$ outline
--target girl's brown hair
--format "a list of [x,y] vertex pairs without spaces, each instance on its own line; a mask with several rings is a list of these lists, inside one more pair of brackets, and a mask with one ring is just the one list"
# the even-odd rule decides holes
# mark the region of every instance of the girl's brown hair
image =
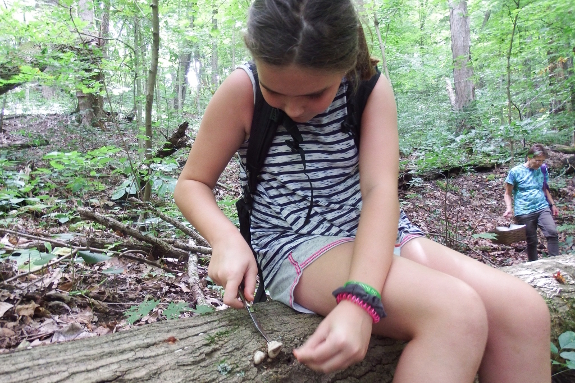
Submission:
[[346,77],[354,84],[363,79],[368,79],[375,73],[374,64],[370,57],[366,38],[351,0],[255,0],[249,11],[247,30],[243,40],[255,60],[260,60],[267,64],[278,66],[288,66],[293,64],[306,68],[330,71],[341,71],[346,73]]

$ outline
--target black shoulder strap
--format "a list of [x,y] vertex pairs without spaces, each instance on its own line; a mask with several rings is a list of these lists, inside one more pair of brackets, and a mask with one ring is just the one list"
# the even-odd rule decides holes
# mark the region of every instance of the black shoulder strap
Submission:
[[[246,167],[247,185],[243,191],[243,196],[236,203],[240,225],[240,232],[251,248],[251,234],[250,230],[251,222],[251,212],[253,199],[253,195],[256,191],[258,181],[258,177],[268,153],[279,124],[284,119],[285,113],[279,109],[271,107],[264,99],[259,84],[257,69],[254,62],[250,62],[249,65],[254,78],[255,89],[255,101],[246,157]],[[264,287],[262,270],[258,262],[259,285],[254,300],[256,302],[262,302],[266,301],[266,296]]]
[[376,72],[369,80],[361,81],[355,93],[352,93],[351,85],[348,89],[348,98],[351,101],[347,103],[347,115],[346,119],[342,124],[342,129],[352,135],[357,148],[359,151],[360,143],[360,127],[363,114],[367,101],[377,82],[380,76],[380,71],[376,68]]
[[283,119],[285,114],[282,110],[271,107],[264,99],[259,84],[258,76],[256,67],[254,63],[250,61],[250,68],[254,76],[255,82],[255,101],[249,140],[246,156],[246,168],[248,180],[248,186],[249,198],[255,193],[258,181],[258,176],[266,158],[270,148],[278,126]]

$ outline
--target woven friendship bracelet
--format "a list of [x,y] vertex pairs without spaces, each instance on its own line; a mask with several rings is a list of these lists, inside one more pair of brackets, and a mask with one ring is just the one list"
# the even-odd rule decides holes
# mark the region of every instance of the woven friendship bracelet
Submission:
[[379,292],[374,288],[367,284],[361,282],[355,281],[349,281],[344,284],[344,287],[346,287],[353,284],[358,285],[363,288],[366,293],[378,297],[381,301],[381,296]]
[[362,301],[357,297],[351,294],[347,293],[343,293],[338,295],[337,294],[336,300],[338,304],[343,300],[347,300],[352,302],[356,304],[365,310],[371,317],[373,321],[373,323],[378,323],[380,320],[380,318],[372,307],[368,305]]
[[340,294],[348,294],[356,298],[360,302],[373,310],[378,317],[378,321],[382,318],[386,317],[386,315],[381,299],[374,295],[366,293],[364,289],[360,285],[354,284],[348,284],[347,286],[341,287],[335,290],[332,294],[337,300]]

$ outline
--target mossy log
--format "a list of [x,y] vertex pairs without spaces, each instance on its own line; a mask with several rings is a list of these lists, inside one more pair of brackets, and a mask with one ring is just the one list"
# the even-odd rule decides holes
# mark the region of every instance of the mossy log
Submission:
[[568,154],[575,154],[575,146],[560,145],[558,144],[556,145],[554,145],[550,148],[554,151],[555,151]]
[[[255,366],[252,358],[256,350],[265,351],[266,345],[244,310],[226,310],[185,319],[154,323],[128,331],[0,355],[0,381],[5,383],[16,382],[192,382],[377,382],[384,383],[392,381],[394,370],[405,343],[373,336],[366,359],[344,371],[325,375],[317,374],[297,362],[291,354],[292,349],[300,345],[314,330],[321,320],[320,316],[300,314],[276,302],[254,304],[255,314],[270,338],[283,342],[284,348],[278,357]],[[573,301],[575,293],[575,259],[570,255],[503,268],[506,272],[515,275],[534,286],[547,300],[553,316],[553,331],[556,335],[574,322]],[[553,275],[559,270],[566,283],[561,284]]]

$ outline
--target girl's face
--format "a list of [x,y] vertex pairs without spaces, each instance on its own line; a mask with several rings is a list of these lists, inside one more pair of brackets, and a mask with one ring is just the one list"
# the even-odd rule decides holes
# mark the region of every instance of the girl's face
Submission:
[[271,106],[282,110],[296,122],[307,122],[318,114],[324,112],[334,99],[342,79],[345,73],[333,72],[327,72],[290,65],[286,67],[275,66],[256,61],[260,87],[264,98]]
[[545,160],[545,158],[543,155],[539,155],[528,159],[527,162],[527,167],[529,167],[531,169],[538,169],[542,165]]

